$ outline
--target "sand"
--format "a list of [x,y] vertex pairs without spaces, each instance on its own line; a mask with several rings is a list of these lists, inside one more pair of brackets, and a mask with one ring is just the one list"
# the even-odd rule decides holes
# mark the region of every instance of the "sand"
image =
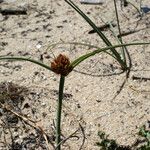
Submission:
[[[62,134],[67,137],[79,128],[77,135],[80,138],[75,137],[68,140],[61,148],[65,150],[76,150],[80,148],[84,138],[83,133],[79,125],[81,125],[85,135],[85,140],[82,150],[96,150],[100,149],[94,144],[100,139],[97,135],[98,131],[104,131],[110,138],[115,139],[120,145],[131,145],[137,140],[139,128],[150,120],[150,46],[146,45],[144,46],[135,46],[127,47],[132,61],[132,66],[130,74],[122,89],[121,87],[126,78],[126,73],[116,74],[121,72],[119,64],[112,58],[104,53],[101,53],[90,58],[83,62],[78,66],[66,77],[65,84],[65,97],[63,103],[62,126]],[[1,3],[0,6],[2,9],[11,8],[27,8],[27,15],[12,15],[4,16],[0,14],[0,49],[1,55],[7,55],[29,57],[39,61],[43,57],[43,62],[49,65],[51,61],[61,53],[67,55],[71,61],[80,56],[91,51],[88,47],[66,44],[58,45],[51,50],[47,49],[51,44],[63,41],[68,42],[79,42],[92,44],[101,47],[106,47],[97,34],[88,34],[91,28],[69,5],[62,0],[27,0],[21,1],[19,0],[12,3]],[[27,62],[14,62],[0,61],[0,82],[11,82],[20,86],[26,87],[29,91],[25,96],[24,100],[19,110],[15,109],[13,110],[20,112],[34,120],[40,120],[39,124],[49,136],[55,138],[54,129],[54,123],[56,116],[57,101],[59,81],[59,76],[37,65]],[[127,43],[132,42],[150,42],[150,12],[143,14],[141,18],[136,9],[130,5],[121,9],[120,4],[118,0],[117,5],[119,10],[119,14],[121,30],[125,32],[134,30],[138,31],[123,37],[123,41]],[[12,142],[8,128],[6,127],[7,134],[6,134],[2,134],[4,129],[2,123],[7,120],[2,112],[1,121],[1,140],[4,141],[4,135],[6,138],[6,142],[0,144],[0,149],[6,149],[14,146],[17,149],[23,149],[23,145],[27,145],[25,149],[46,149],[45,139],[40,139],[37,131],[26,124],[27,132],[24,128],[21,119],[14,125],[16,127],[10,129],[14,138]],[[81,5],[78,0],[73,1],[100,27],[105,22],[111,22],[116,23],[115,13],[112,0],[107,0],[101,5]],[[107,30],[102,32],[111,40],[113,44],[118,44],[111,31]],[[142,0],[142,6],[150,6],[150,0]],[[38,139],[42,140],[43,147],[38,146],[38,140],[32,139]],[[139,8],[139,1],[134,0],[134,4]],[[117,27],[113,28],[117,36],[118,32]],[[54,149],[49,143],[49,150]],[[141,78],[136,80],[134,77]],[[144,80],[142,78],[149,78]]]

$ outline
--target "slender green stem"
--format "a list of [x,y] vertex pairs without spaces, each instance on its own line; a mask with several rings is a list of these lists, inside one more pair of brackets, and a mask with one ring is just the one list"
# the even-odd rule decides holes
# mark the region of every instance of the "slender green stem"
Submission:
[[63,93],[65,78],[66,77],[61,75],[60,77],[59,88],[59,95],[58,100],[57,113],[56,128],[56,145],[57,149],[55,150],[61,150],[61,144],[59,144],[61,141],[61,119],[62,105]]
[[13,57],[9,56],[0,56],[0,60],[7,60],[20,61],[28,61],[34,63],[43,67],[47,69],[52,71],[50,67],[50,66],[47,65],[39,61],[33,59],[22,57],[18,57],[20,56],[16,57],[12,56]]
[[[48,47],[50,48],[47,48],[47,50],[50,49],[51,50],[58,45],[65,44],[70,44],[77,45],[86,46],[90,48],[94,48],[98,49],[99,48],[100,50],[100,47],[93,45],[84,43],[74,42],[60,42],[52,44]],[[112,53],[105,51],[104,50],[105,53],[111,56],[116,59],[116,58]]]
[[[139,14],[139,16],[142,16],[142,12],[137,8],[139,7],[137,7],[132,3],[130,1],[126,1],[135,8]],[[141,5],[140,7],[141,10]],[[141,2],[139,3],[141,4]]]
[[[96,50],[87,54],[85,54],[74,60],[71,64],[72,67],[74,68],[75,67],[83,61],[88,58],[92,56],[101,52],[107,51],[108,50],[112,48],[113,46],[115,48],[124,46],[139,45],[143,45],[150,44],[150,42],[145,43],[147,42],[143,43],[135,43],[121,44],[108,47],[103,48],[99,48]],[[128,70],[128,68],[125,69]]]
[[[111,42],[106,37],[97,27],[88,16],[84,15],[86,14],[82,12],[79,8],[79,7],[76,6],[73,2],[74,1],[69,0],[65,0],[65,2],[67,2],[73,9],[74,7],[74,11],[75,10],[85,19],[88,24],[89,22],[89,24],[96,32],[101,38],[105,43],[107,46],[112,46]],[[123,69],[126,69],[127,67],[123,60],[121,59],[120,54],[116,51],[114,47],[113,47],[110,49],[113,54],[116,58],[117,60],[120,64]]]
[[[114,0],[115,11],[116,15],[117,23],[118,27],[119,35],[121,35],[121,30],[120,25],[118,13],[117,5],[116,4],[116,0]],[[122,55],[124,63],[127,65],[126,62],[125,49],[124,45],[123,47],[122,45]],[[123,44],[123,41],[121,36],[119,38],[120,43]]]

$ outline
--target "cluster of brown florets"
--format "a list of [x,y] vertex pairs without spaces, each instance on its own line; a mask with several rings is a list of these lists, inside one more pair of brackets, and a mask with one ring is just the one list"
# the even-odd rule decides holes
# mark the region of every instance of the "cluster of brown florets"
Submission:
[[70,67],[70,62],[68,57],[64,55],[60,54],[59,54],[57,58],[56,57],[52,63],[51,61],[51,66],[52,72],[53,70],[56,74],[60,74],[64,76],[67,76],[72,70],[73,69],[71,65]]

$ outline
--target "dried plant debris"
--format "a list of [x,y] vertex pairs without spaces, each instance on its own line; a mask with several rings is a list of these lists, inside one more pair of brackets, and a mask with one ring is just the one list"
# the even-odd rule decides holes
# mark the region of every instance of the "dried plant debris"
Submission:
[[13,124],[17,124],[18,122],[18,117],[13,114],[6,109],[7,108],[9,108],[9,110],[13,110],[14,111],[19,112],[21,111],[21,107],[26,95],[27,95],[28,90],[27,89],[27,88],[20,86],[11,82],[3,82],[1,83],[0,84],[0,114],[1,120],[2,120],[8,125]]
[[[45,140],[40,132],[32,132],[29,134],[25,135],[25,134],[22,136],[18,135],[14,136],[13,133],[12,133],[8,131],[10,135],[11,133],[12,135],[11,140],[8,144],[8,142],[3,142],[3,146],[1,146],[1,148],[6,149],[6,148],[10,150],[36,150],[34,149],[46,150],[48,149],[46,144],[45,141]],[[49,139],[48,140],[49,142]]]
[[96,5],[100,4],[103,4],[105,2],[102,0],[80,0],[80,3],[83,4],[96,4],[94,5],[98,4]]
[[[63,98],[65,99],[63,100],[68,100],[74,97],[73,96],[71,93],[64,93]],[[57,90],[51,90],[53,96],[54,95],[58,95],[59,91]]]
[[0,101],[3,105],[5,102],[5,104],[7,103],[15,105],[21,104],[24,100],[24,97],[28,91],[27,88],[20,86],[11,82],[3,82],[1,83],[0,84]]
[[46,150],[46,146],[44,138],[40,135],[42,134],[38,134],[32,133],[22,139],[22,142],[15,141],[11,143],[13,144],[10,145],[11,149],[10,147],[11,150],[22,149],[39,149],[37,148],[41,149]]
[[[24,106],[23,102],[25,102],[25,100],[30,94],[29,90],[26,87],[20,86],[11,82],[3,82],[1,83],[0,84],[0,131],[0,148],[5,149],[13,150],[20,149],[47,149],[43,135],[38,127],[31,119],[29,119],[23,115],[22,111]],[[29,123],[32,122],[33,126]],[[50,136],[46,138],[50,139]]]

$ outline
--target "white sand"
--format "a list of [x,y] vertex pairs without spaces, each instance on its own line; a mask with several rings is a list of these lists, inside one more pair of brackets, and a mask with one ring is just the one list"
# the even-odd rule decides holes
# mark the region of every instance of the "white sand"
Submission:
[[[98,131],[105,131],[111,138],[116,139],[119,144],[130,145],[136,141],[139,128],[150,119],[150,80],[146,81],[138,80],[133,80],[131,76],[150,78],[150,46],[132,46],[128,48],[132,61],[132,65],[130,76],[119,95],[114,98],[124,81],[126,76],[125,74],[109,76],[106,75],[121,71],[116,61],[105,54],[100,54],[92,57],[82,63],[72,72],[66,77],[65,88],[65,93],[71,94],[70,98],[64,100],[63,105],[62,132],[66,137],[75,131],[79,127],[79,123],[84,127],[86,139],[83,150],[94,150],[99,149],[95,144],[99,139],[97,135]],[[52,61],[53,55],[57,56],[60,52],[68,55],[72,61],[79,56],[90,51],[87,47],[68,45],[60,45],[45,54],[47,47],[51,44],[62,40],[68,42],[82,42],[94,44],[100,47],[106,46],[96,34],[88,34],[91,28],[71,7],[62,0],[26,0],[24,7],[28,7],[28,15],[24,16],[4,16],[0,15],[1,22],[0,23],[0,44],[1,55],[6,55],[11,54],[17,56],[31,57],[39,61],[41,55],[44,54],[44,62],[48,64]],[[27,98],[24,103],[29,103],[31,107],[23,110],[24,113],[30,115],[32,119],[41,120],[43,128],[48,134],[52,134],[52,125],[56,115],[56,104],[57,96],[52,90],[58,90],[59,76],[38,66],[28,62],[0,62],[0,81],[10,81],[27,87],[32,91],[39,94],[39,96],[31,99]],[[123,42],[146,42],[150,41],[150,13],[146,14],[140,19],[136,10],[131,5],[121,10],[119,1],[118,3],[120,23],[122,31],[129,31],[134,29],[139,31],[133,34],[123,37]],[[102,19],[104,22],[111,21],[116,22],[112,0],[108,0],[102,5],[81,5],[78,0],[73,1],[86,13],[88,13],[90,18],[98,25],[103,25]],[[79,131],[80,140],[72,139],[68,140],[63,149],[77,150],[81,146],[83,136]],[[104,33],[113,43],[118,44],[110,31],[104,31]],[[10,7],[14,4],[0,4],[2,8]],[[143,0],[143,5],[150,5],[150,0]],[[16,8],[23,4],[18,0]],[[33,115],[30,110],[36,109],[36,113]],[[116,26],[113,30],[118,33]],[[138,1],[133,3],[138,6]],[[47,117],[43,117],[44,112]],[[47,59],[48,54],[51,58]]]

